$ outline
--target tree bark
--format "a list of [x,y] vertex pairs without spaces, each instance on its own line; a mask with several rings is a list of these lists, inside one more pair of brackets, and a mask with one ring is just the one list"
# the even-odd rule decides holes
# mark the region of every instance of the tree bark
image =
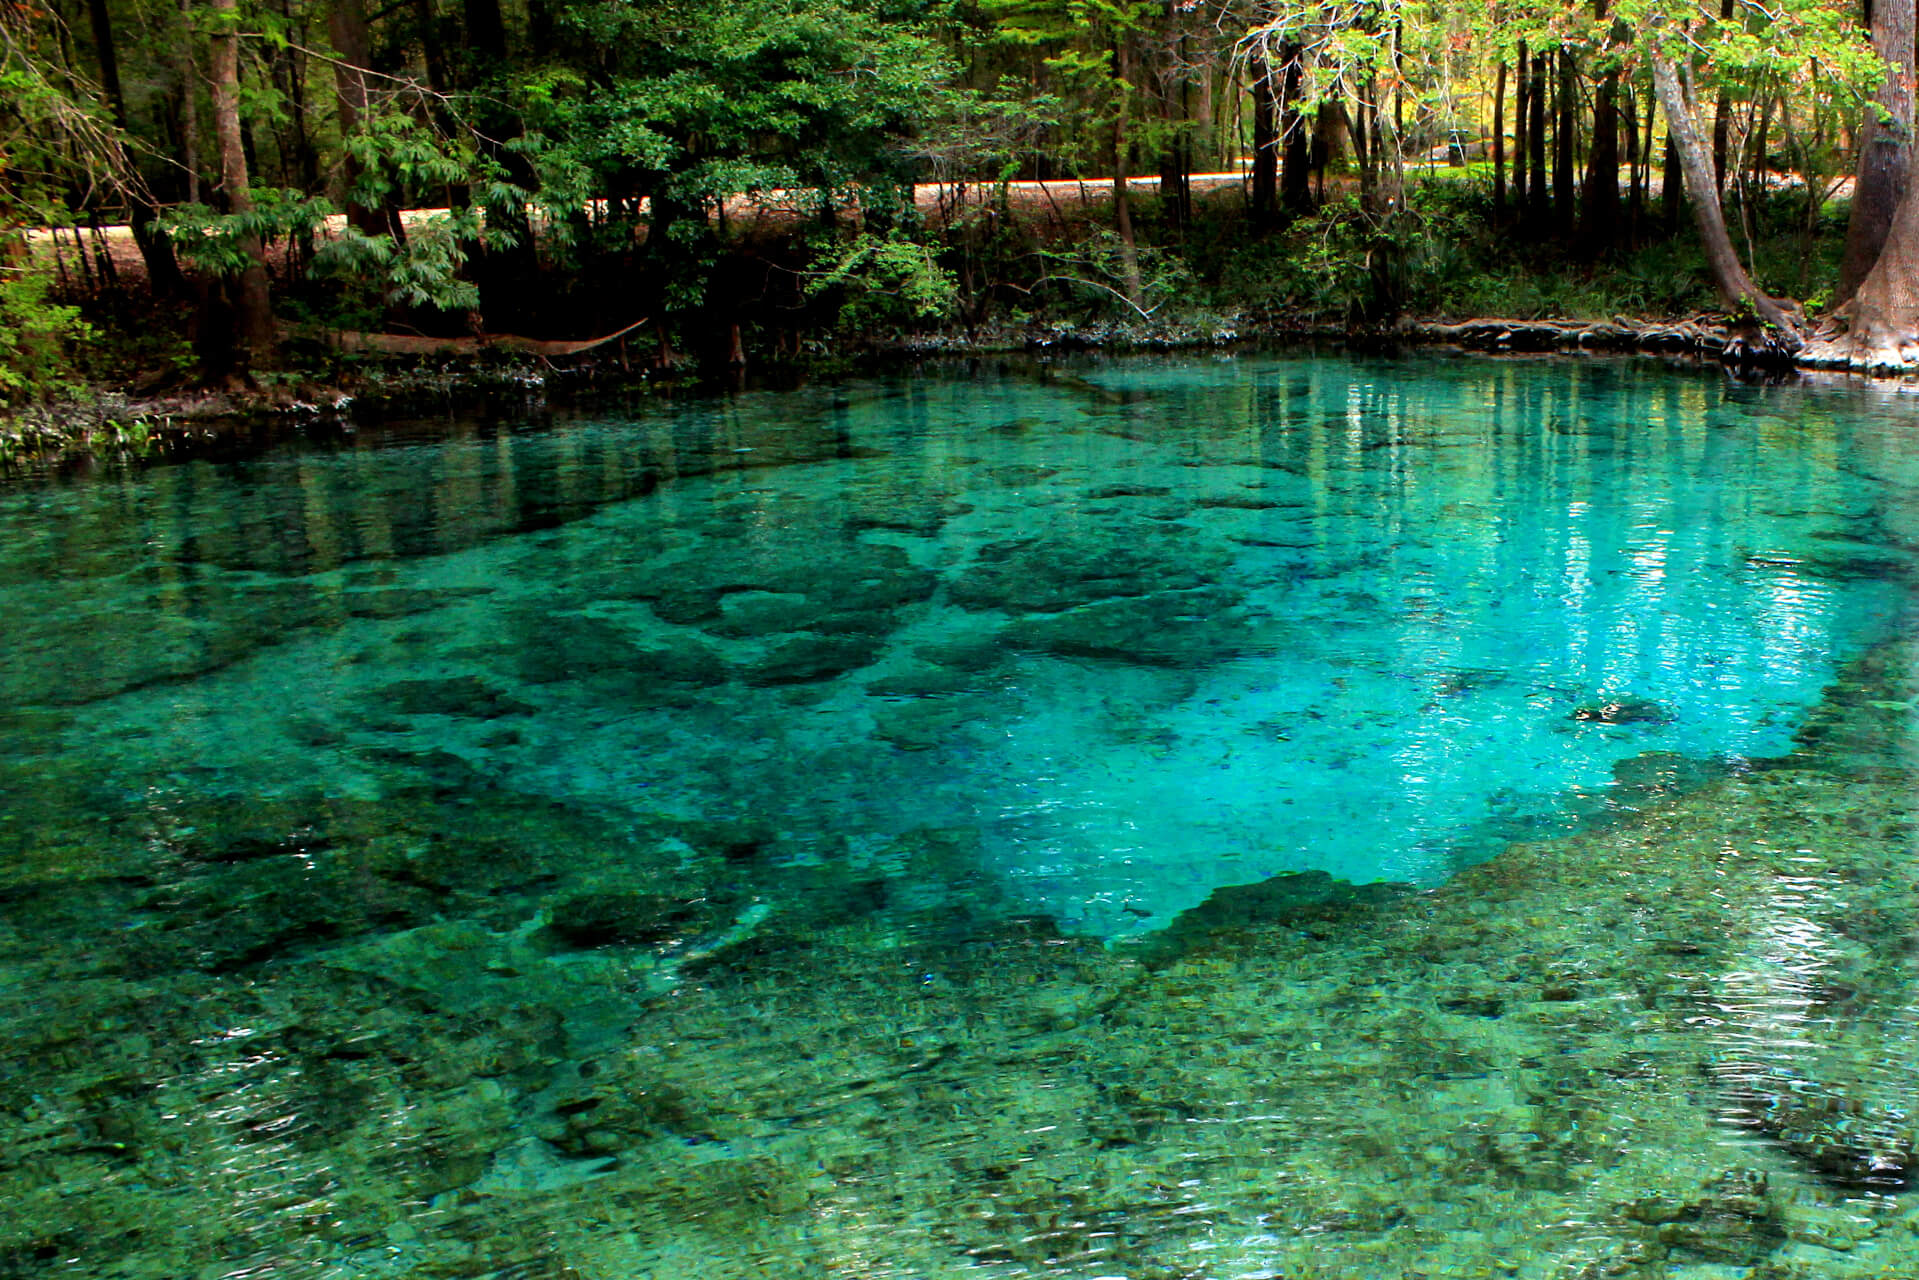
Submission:
[[[156,299],[178,298],[185,293],[185,281],[171,242],[159,224],[155,201],[143,182],[136,180],[128,194],[132,233],[147,268],[149,286]],[[106,0],[88,0],[89,18],[101,72],[101,84],[106,92],[115,124],[123,135],[130,133],[130,123],[120,74],[116,41]]]
[[491,68],[507,58],[507,44],[505,27],[499,0],[465,0],[464,11],[468,43],[473,52]]
[[1256,52],[1249,60],[1254,111],[1253,116],[1253,149],[1251,183],[1251,217],[1256,230],[1266,230],[1272,225],[1276,204],[1278,167],[1278,136],[1275,121],[1272,67],[1262,52]]
[[1754,285],[1743,266],[1728,233],[1709,154],[1697,128],[1689,94],[1681,79],[1679,69],[1665,57],[1655,56],[1651,60],[1655,90],[1668,119],[1669,138],[1676,151],[1689,202],[1714,281],[1725,300],[1733,306],[1750,306],[1759,317],[1782,331],[1789,346],[1798,346],[1798,328],[1779,303]]
[[1532,60],[1530,103],[1529,143],[1531,152],[1528,212],[1535,226],[1544,226],[1548,207],[1548,184],[1546,134],[1547,110],[1547,54],[1535,53]]
[[[1594,104],[1593,143],[1584,198],[1583,221],[1583,239],[1586,250],[1596,256],[1610,250],[1616,238],[1619,197],[1619,70],[1613,65],[1602,74],[1595,89]],[[1607,0],[1595,0],[1596,17],[1603,22],[1606,16]],[[1636,165],[1632,175],[1636,184]]]
[[[209,0],[216,24],[211,43],[210,76],[222,185],[231,215],[246,216],[253,211],[238,105],[238,60],[239,48],[237,0]],[[244,235],[237,242],[247,261],[234,290],[234,331],[242,367],[256,367],[272,360],[276,339],[264,249],[259,235]]]
[[1835,298],[1840,303],[1852,298],[1880,255],[1895,214],[1908,188],[1910,143],[1914,119],[1915,0],[1873,0],[1871,7],[1871,38],[1875,49],[1887,63],[1887,76],[1877,93],[1862,130],[1855,187]]
[[1682,186],[1678,152],[1669,123],[1662,168],[1661,220],[1669,234],[1676,223]]
[[1170,74],[1171,82],[1162,81],[1162,117],[1166,124],[1167,142],[1160,157],[1160,192],[1162,209],[1168,211],[1175,225],[1183,229],[1190,223],[1192,215],[1190,176],[1193,170],[1192,136],[1186,125],[1189,118],[1190,74],[1177,68],[1187,64],[1185,40],[1182,36],[1178,42],[1178,60]]
[[1553,201],[1557,233],[1570,236],[1574,228],[1576,216],[1575,183],[1575,146],[1578,93],[1576,64],[1569,49],[1562,45],[1557,54],[1557,108],[1554,141]]
[[[1713,173],[1716,186],[1722,191],[1728,162],[1729,134],[1732,107],[1728,93],[1722,89],[1717,98],[1715,106],[1712,155]],[[1730,22],[1734,15],[1736,0],[1721,0],[1720,15],[1721,22]]]
[[1299,44],[1289,44],[1282,47],[1284,61],[1281,72],[1279,127],[1283,153],[1283,165],[1281,171],[1280,196],[1283,206],[1294,212],[1304,211],[1310,205],[1309,166],[1309,137],[1299,106],[1302,79],[1300,61],[1303,51]]
[[1530,83],[1528,54],[1525,42],[1519,41],[1516,52],[1515,81],[1513,175],[1513,202],[1523,221],[1527,203],[1528,179]]
[[1628,244],[1636,247],[1640,236],[1650,172],[1652,140],[1652,112],[1650,103],[1645,103],[1644,128],[1641,132],[1639,110],[1641,102],[1635,89],[1628,94],[1625,112],[1626,125],[1630,131],[1628,161],[1630,176],[1626,235]]
[[[334,0],[329,15],[329,36],[338,59],[333,66],[339,126],[343,142],[357,134],[368,111],[369,95],[365,72],[371,56],[364,0]],[[368,237],[386,233],[402,238],[397,210],[388,211],[389,200],[377,205],[367,204],[359,191],[365,168],[348,150],[343,161],[344,201],[348,222]]]
[[178,0],[183,33],[177,43],[179,72],[182,88],[181,113],[181,162],[185,170],[187,202],[195,205],[201,203],[201,187],[198,100],[196,86],[200,78],[192,50],[193,43],[184,33],[190,28],[192,0]]
[[[1125,297],[1135,308],[1139,307],[1143,290],[1137,250],[1137,241],[1131,213],[1129,181],[1129,141],[1126,128],[1128,104],[1123,92],[1116,110],[1113,128],[1113,178],[1112,199],[1116,231],[1120,245],[1123,289]],[[1122,88],[1130,82],[1131,67],[1126,44],[1122,39],[1116,47],[1114,64]]]
[[1370,188],[1362,202],[1376,217],[1383,217],[1399,207],[1403,194],[1401,140],[1395,111],[1383,109],[1378,100],[1377,78],[1368,76],[1366,92],[1374,100],[1369,116],[1372,132],[1371,153],[1373,162]]
[[411,0],[420,37],[429,86],[435,93],[444,94],[451,85],[437,18],[433,6],[433,0]]
[[1506,203],[1506,186],[1504,105],[1507,70],[1506,63],[1502,60],[1498,65],[1495,81],[1491,124],[1492,130],[1491,140],[1493,164],[1493,211],[1495,224],[1503,222]]
[[1919,367],[1919,202],[1910,183],[1905,198],[1900,202],[1878,258],[1849,301],[1835,311],[1832,318],[1845,324],[1844,333],[1833,336],[1823,335],[1800,352],[1801,363],[1827,367],[1848,367],[1863,371],[1904,371]]

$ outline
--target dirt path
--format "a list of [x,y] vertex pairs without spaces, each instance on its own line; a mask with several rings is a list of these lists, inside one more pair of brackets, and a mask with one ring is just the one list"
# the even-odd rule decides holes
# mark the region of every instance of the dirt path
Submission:
[[[147,270],[128,225],[108,223],[97,228],[29,231],[29,245],[50,258],[66,292],[90,296],[114,287],[144,286]],[[1020,181],[1008,184],[1008,200],[1019,215],[1060,224],[1111,202],[1111,179],[1068,180]],[[741,195],[727,201],[721,218],[730,226],[750,232],[774,230],[797,222],[809,212],[810,192],[775,190]],[[995,183],[944,184],[928,183],[915,186],[915,206],[936,226],[950,221],[964,209],[990,207],[1000,199]],[[1193,175],[1189,182],[1195,194],[1243,184],[1243,173],[1224,172]],[[444,207],[404,211],[403,224],[417,230],[449,212]],[[269,246],[269,267],[278,278],[286,275],[288,247],[283,240]],[[1129,191],[1138,196],[1156,196],[1161,183],[1157,175],[1129,178]],[[321,237],[336,237],[346,225],[344,217],[336,214],[321,225]]]

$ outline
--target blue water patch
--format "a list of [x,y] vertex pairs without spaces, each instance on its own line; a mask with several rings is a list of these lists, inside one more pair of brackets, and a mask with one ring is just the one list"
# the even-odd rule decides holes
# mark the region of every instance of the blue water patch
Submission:
[[[1696,777],[1791,750],[1794,729],[1844,662],[1899,630],[1908,615],[1914,481],[1893,421],[1848,393],[1748,389],[1632,364],[1397,363],[1285,355],[953,368],[827,389],[664,404],[522,430],[461,423],[339,449],[288,447],[238,464],[195,463],[0,493],[0,701],[24,714],[1,751],[87,762],[103,794],[135,807],[217,798],[506,793],[632,819],[741,823],[783,863],[866,866],[900,886],[890,900],[1053,917],[1064,928],[1110,938],[1156,929],[1218,888],[1311,869],[1356,882],[1436,883],[1516,838],[1562,830],[1620,805],[1647,779]],[[937,875],[899,850],[936,847]]]

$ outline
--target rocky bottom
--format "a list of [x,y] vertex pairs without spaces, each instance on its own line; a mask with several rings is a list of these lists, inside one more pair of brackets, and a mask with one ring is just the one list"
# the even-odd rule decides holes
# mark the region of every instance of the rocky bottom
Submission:
[[832,866],[785,861],[763,832],[686,824],[640,832],[504,795],[71,820],[87,779],[49,773],[3,824],[0,1008],[0,1277],[983,1277],[1683,1277],[1710,1280],[1919,1275],[1919,1163],[1910,1108],[1918,1067],[1913,676],[1904,653],[1879,651],[1834,687],[1792,756],[1647,799],[1638,815],[1568,838],[1522,844],[1426,893],[1295,876],[1219,893],[1160,934],[1113,948],[1073,938],[954,882],[969,834],[932,831]]

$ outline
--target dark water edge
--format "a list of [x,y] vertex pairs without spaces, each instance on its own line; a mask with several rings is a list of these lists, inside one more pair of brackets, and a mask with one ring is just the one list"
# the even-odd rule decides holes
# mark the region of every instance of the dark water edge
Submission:
[[[926,833],[878,870],[792,862],[752,823],[661,823],[431,781],[376,802],[296,794],[266,804],[109,795],[87,760],[11,761],[0,781],[0,1026],[0,1276],[1222,1276],[1839,1277],[1919,1274],[1919,1225],[1907,1189],[1919,1006],[1908,940],[1919,922],[1912,872],[1919,680],[1910,643],[1895,641],[1849,664],[1800,731],[1796,752],[1731,772],[1670,760],[1599,825],[1516,844],[1440,888],[1418,892],[1303,876],[1221,891],[1156,936],[1107,947],[969,892],[915,900],[912,888],[966,860]],[[665,898],[627,869],[634,847],[662,851],[714,889],[694,901]],[[0,711],[0,732],[51,740],[66,710]],[[770,919],[727,882],[776,885],[792,908]],[[582,901],[562,891],[561,868],[629,886]]]
[[485,424],[501,430],[539,430],[579,416],[757,391],[785,391],[916,372],[951,375],[968,369],[1025,370],[1037,378],[1052,366],[1095,366],[1101,362],[1210,354],[1231,358],[1278,354],[1349,354],[1381,360],[1630,362],[1657,365],[1680,374],[1757,386],[1832,376],[1725,367],[1709,357],[1666,352],[1568,351],[1491,352],[1391,335],[1355,335],[1331,331],[1146,342],[1093,333],[1081,339],[871,349],[739,370],[694,370],[639,374],[594,366],[572,368],[532,364],[400,371],[345,398],[334,390],[294,409],[174,413],[162,403],[130,402],[124,415],[85,406],[48,410],[24,442],[0,429],[0,483],[82,477],[167,463],[243,461],[287,445],[325,450],[423,442]]

